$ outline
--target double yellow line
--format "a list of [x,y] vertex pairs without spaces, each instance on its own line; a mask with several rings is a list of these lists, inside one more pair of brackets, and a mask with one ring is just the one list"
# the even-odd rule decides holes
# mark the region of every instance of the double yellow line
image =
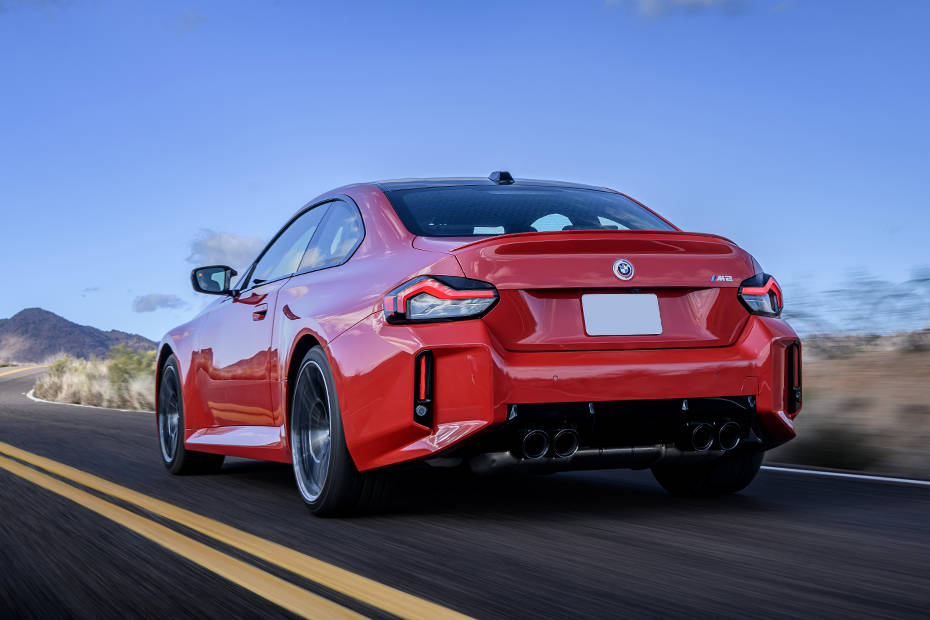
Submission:
[[11,370],[0,372],[0,377],[16,373],[37,369],[46,367],[48,365],[36,365],[34,366],[25,367],[21,368],[18,368]]
[[150,540],[298,615],[309,618],[357,618],[364,617],[354,611],[182,534],[157,522],[68,483],[64,479],[132,505],[150,513],[169,520],[331,590],[398,617],[413,619],[462,619],[467,617],[449,609],[393,588],[236,528],[50,459],[26,451],[0,441],[0,468],[74,502],[141,535]]

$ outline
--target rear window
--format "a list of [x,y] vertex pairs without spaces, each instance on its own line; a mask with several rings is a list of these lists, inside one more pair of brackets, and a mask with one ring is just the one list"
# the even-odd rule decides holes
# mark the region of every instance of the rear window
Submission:
[[514,233],[571,230],[675,230],[672,226],[631,200],[617,193],[579,188],[529,186],[475,186],[436,187],[390,190],[385,193],[408,230],[415,235],[436,237],[457,236],[485,236]]

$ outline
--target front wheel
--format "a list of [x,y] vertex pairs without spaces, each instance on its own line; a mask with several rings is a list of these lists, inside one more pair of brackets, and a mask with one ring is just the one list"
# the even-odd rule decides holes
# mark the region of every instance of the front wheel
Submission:
[[184,444],[184,411],[180,377],[176,358],[172,354],[166,361],[162,369],[158,393],[158,408],[156,419],[162,462],[171,473],[178,475],[215,472],[221,468],[225,457],[221,455],[198,452],[187,450]]
[[318,346],[311,349],[304,358],[295,377],[290,410],[290,442],[293,467],[299,493],[310,510],[317,516],[332,516],[381,507],[386,499],[387,481],[383,472],[358,472],[347,449],[338,399],[330,367],[322,348]]
[[759,471],[763,458],[763,452],[759,450],[732,450],[718,459],[704,463],[672,463],[653,467],[652,472],[658,483],[669,492],[676,495],[720,495],[738,492],[750,484]]

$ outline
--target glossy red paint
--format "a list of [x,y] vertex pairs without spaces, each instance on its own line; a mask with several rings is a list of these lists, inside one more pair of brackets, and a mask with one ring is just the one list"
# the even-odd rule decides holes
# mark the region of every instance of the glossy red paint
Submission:
[[[509,404],[742,396],[755,396],[758,415],[772,446],[794,437],[794,425],[786,412],[786,349],[799,339],[782,319],[750,315],[737,299],[738,284],[761,270],[750,255],[723,237],[678,231],[570,231],[501,235],[484,239],[415,237],[404,227],[383,192],[375,184],[345,186],[317,198],[310,205],[337,198],[356,204],[364,222],[364,238],[348,261],[339,266],[293,275],[217,300],[189,322],[169,332],[159,346],[161,362],[172,352],[177,358],[183,386],[186,443],[191,449],[290,463],[288,440],[289,376],[308,342],[322,346],[332,367],[349,451],[358,469],[365,470],[431,456],[505,422]],[[393,325],[385,321],[385,293],[420,275],[459,276],[490,282],[497,288],[501,301],[483,318],[455,322]],[[582,322],[581,294],[629,291],[655,293],[662,313],[662,336],[586,336]],[[432,353],[433,428],[426,428],[412,420],[413,399],[426,388],[415,384],[414,356],[428,348]],[[635,280],[621,281],[612,274],[612,262],[620,256],[636,264]],[[711,281],[716,274],[732,275],[731,281]],[[459,294],[438,289],[433,294]]]

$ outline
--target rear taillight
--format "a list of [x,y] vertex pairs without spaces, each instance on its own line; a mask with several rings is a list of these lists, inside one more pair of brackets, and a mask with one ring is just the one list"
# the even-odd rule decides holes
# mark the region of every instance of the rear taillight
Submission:
[[792,417],[800,411],[802,402],[802,378],[801,347],[799,341],[794,341],[786,348],[786,413]]
[[425,350],[416,355],[414,359],[414,421],[424,426],[431,428],[433,423],[433,409],[434,359],[431,351]]
[[386,320],[390,323],[404,323],[437,322],[469,319],[481,317],[492,308],[498,299],[497,291],[491,284],[466,278],[453,276],[420,276],[409,281],[387,293],[383,301],[383,307]]
[[781,313],[783,306],[782,292],[774,277],[763,273],[759,273],[741,283],[738,293],[739,298],[750,313],[765,316],[776,317]]

